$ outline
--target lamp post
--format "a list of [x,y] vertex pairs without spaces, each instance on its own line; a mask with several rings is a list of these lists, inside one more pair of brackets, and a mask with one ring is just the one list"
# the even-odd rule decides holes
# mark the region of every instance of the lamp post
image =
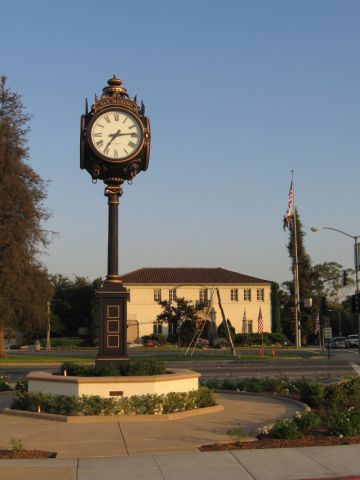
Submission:
[[331,312],[337,313],[338,315],[338,332],[339,336],[342,336],[342,332],[341,317],[341,312],[336,310],[329,309],[328,311]]
[[47,301],[47,328],[46,347],[46,351],[51,351],[51,346],[50,329],[50,310],[51,302],[49,301]]
[[[330,227],[326,227],[314,226],[316,227],[311,227],[312,232],[317,232],[321,230],[332,230],[351,238],[354,240],[354,259],[355,269],[356,289],[355,293],[356,295],[359,291],[359,277],[358,272],[359,268],[358,255],[358,240],[360,237],[359,235],[352,235],[345,232],[336,228]],[[358,333],[360,336],[360,312],[358,312]],[[359,355],[360,353],[360,342],[359,344]]]

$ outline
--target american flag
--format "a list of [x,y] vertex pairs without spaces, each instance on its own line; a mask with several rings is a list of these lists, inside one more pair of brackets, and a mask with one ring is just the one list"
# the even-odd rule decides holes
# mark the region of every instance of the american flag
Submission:
[[242,323],[242,332],[243,334],[247,333],[247,324],[246,311],[244,308],[244,313]]
[[258,333],[261,334],[263,333],[263,321],[261,308],[261,306],[259,310],[258,321]]
[[287,214],[285,215],[283,219],[284,229],[288,228],[292,214],[293,196],[293,189],[294,191],[293,184],[293,177],[292,177],[289,191],[288,204]]
[[314,334],[316,335],[320,333],[320,322],[319,311],[318,313],[315,321],[315,325]]

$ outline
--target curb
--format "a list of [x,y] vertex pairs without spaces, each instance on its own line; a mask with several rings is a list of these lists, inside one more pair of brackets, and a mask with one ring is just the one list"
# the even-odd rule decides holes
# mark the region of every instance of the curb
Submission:
[[298,400],[284,396],[276,394],[266,393],[267,392],[261,393],[249,392],[229,390],[217,390],[218,393],[238,395],[243,395],[254,396],[262,398],[264,397],[267,398],[278,399],[283,401],[294,405],[299,407],[300,411],[301,410],[311,411],[311,408],[306,404]]
[[186,418],[220,412],[224,410],[223,405],[216,405],[214,406],[195,409],[182,412],[178,412],[166,414],[148,415],[123,415],[101,416],[70,416],[55,414],[17,410],[7,408],[2,411],[3,414],[29,418],[38,419],[76,424],[101,423],[126,423],[149,422],[164,422],[178,420]]

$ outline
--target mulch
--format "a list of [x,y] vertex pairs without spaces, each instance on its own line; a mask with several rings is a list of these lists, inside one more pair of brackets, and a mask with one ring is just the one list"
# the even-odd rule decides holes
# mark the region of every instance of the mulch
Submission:
[[56,458],[56,452],[50,452],[39,450],[20,450],[20,451],[0,449],[0,459],[33,459]]
[[204,445],[199,448],[200,451],[222,451],[227,450],[250,449],[282,448],[290,448],[301,447],[347,445],[356,444],[360,444],[360,435],[345,437],[319,436],[313,436],[309,435],[302,438],[294,440],[278,439],[270,438],[251,441],[245,441],[243,442],[239,441],[223,443]]

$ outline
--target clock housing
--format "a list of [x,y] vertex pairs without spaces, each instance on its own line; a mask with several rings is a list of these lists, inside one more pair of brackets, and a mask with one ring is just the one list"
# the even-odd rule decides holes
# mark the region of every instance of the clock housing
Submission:
[[108,86],[103,89],[103,94],[99,100],[96,96],[90,111],[88,111],[87,102],[85,114],[81,118],[80,149],[80,167],[87,170],[94,180],[102,180],[106,183],[117,181],[132,180],[136,174],[148,168],[150,149],[150,121],[145,115],[145,107],[143,103],[139,106],[136,99],[131,100],[128,96],[122,82],[114,76],[108,82]]

